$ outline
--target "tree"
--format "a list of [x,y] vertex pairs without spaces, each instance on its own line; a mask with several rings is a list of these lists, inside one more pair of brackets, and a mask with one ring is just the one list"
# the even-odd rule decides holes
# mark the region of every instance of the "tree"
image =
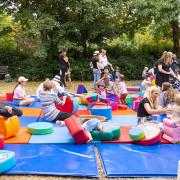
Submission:
[[130,1],[126,1],[125,4],[127,8],[126,11],[126,16],[124,16],[126,20],[127,21],[123,21],[126,28],[131,33],[137,30],[141,29],[141,28],[153,23],[156,31],[162,32],[166,32],[167,28],[171,29],[172,40],[174,45],[174,49],[172,50],[178,55],[176,56],[180,57],[180,43],[179,45],[180,33],[179,25],[180,5],[179,0],[149,0],[132,0]]

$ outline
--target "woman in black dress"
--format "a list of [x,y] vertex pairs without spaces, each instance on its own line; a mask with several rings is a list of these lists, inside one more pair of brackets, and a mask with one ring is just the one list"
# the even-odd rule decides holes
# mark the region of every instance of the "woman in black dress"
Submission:
[[171,68],[172,57],[172,53],[168,52],[167,51],[164,55],[163,59],[159,61],[157,65],[158,67],[158,69],[156,77],[156,85],[159,85],[157,86],[162,87],[162,84],[165,82],[169,82],[169,79],[170,75],[174,76],[174,74]]

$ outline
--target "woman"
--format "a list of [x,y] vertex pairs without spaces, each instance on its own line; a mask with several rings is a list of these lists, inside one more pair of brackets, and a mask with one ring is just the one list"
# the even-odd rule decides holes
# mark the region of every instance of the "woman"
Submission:
[[95,51],[91,60],[90,66],[93,70],[93,75],[94,79],[93,82],[94,90],[97,90],[96,82],[99,80],[101,76],[101,72],[99,64],[99,56],[98,58],[99,54],[99,51]]
[[165,82],[169,82],[169,79],[170,75],[174,76],[174,74],[171,68],[172,57],[172,53],[169,52],[163,53],[163,59],[157,63],[159,64],[157,65],[158,69],[156,76],[156,85],[159,85],[157,86],[162,87],[162,84]]
[[168,109],[157,108],[158,106],[158,100],[160,92],[160,89],[158,87],[152,86],[153,87],[149,87],[147,94],[147,97],[145,98],[140,102],[137,114],[138,120],[138,124],[143,123],[147,121],[151,121],[152,120],[152,116],[150,115],[157,114],[165,114],[167,110]]

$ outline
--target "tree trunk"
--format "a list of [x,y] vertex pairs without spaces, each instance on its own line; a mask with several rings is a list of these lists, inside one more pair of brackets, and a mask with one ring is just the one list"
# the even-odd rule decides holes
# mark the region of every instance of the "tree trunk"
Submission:
[[175,54],[176,54],[179,59],[180,57],[180,45],[179,41],[180,37],[180,30],[179,26],[178,21],[172,21],[171,24],[173,32],[172,31],[173,35],[172,33],[173,37],[173,43],[174,45],[173,50]]

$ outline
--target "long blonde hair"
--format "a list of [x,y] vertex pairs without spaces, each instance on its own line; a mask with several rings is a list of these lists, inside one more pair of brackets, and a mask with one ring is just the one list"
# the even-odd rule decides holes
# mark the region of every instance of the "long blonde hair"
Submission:
[[152,86],[148,88],[147,97],[147,98],[149,101],[152,109],[157,109],[158,105],[158,102],[159,98],[158,98],[154,100],[152,98],[152,93],[156,91],[160,91],[160,89],[159,88],[155,86]]

